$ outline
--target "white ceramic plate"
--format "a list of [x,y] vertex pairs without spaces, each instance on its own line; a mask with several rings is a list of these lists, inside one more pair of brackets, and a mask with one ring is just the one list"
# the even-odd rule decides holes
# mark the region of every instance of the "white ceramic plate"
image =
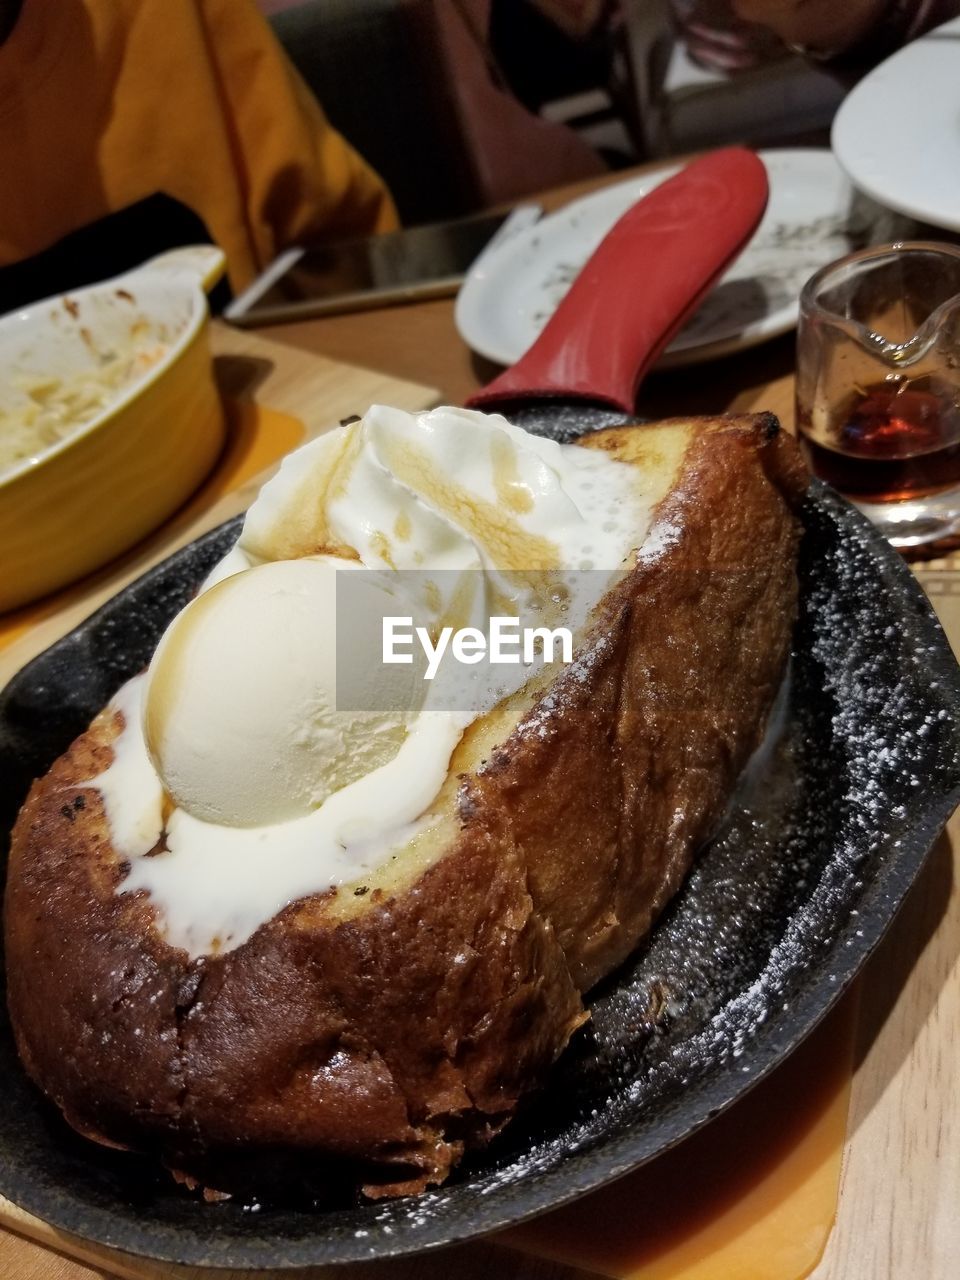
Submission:
[[[771,180],[768,209],[751,243],[660,360],[661,367],[693,363],[743,349],[785,332],[796,325],[798,291],[813,271],[864,243],[871,212],[860,207],[854,214],[854,191],[828,149],[797,149],[760,152]],[[478,353],[501,364],[511,365],[528,349],[568,289],[573,279],[617,219],[633,204],[682,166],[671,164],[637,178],[604,189],[572,203],[482,256],[471,270],[457,298],[455,316],[460,335]],[[642,278],[631,283],[642,289]]]
[[944,228],[960,231],[960,19],[952,20],[902,49],[876,68],[851,91],[840,108],[833,125],[832,144],[838,160],[857,187],[890,208]]

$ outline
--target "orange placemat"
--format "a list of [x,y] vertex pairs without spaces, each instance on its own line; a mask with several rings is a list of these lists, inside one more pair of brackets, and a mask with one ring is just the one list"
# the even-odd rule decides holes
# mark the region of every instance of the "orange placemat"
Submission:
[[637,1172],[560,1210],[498,1235],[495,1242],[619,1280],[801,1280],[812,1272],[821,1257],[836,1215],[853,1062],[858,1001],[855,989],[781,1067],[736,1105],[697,1134]]

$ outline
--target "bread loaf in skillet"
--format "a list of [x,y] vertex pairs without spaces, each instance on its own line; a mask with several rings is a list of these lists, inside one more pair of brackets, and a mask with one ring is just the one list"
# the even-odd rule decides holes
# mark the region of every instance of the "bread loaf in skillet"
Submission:
[[717,827],[746,760],[759,743],[785,668],[796,610],[797,511],[807,480],[795,446],[769,414],[614,427],[578,442],[647,472],[657,492],[653,526],[630,565],[602,599],[570,665],[552,677],[543,673],[469,726],[454,753],[430,823],[394,858],[357,882],[292,902],[232,951],[195,957],[165,941],[148,893],[119,893],[126,871],[93,779],[109,766],[125,716],[108,708],[33,787],[13,833],[5,906],[9,1004],[22,1060],[31,1076],[78,1131],[97,1141],[154,1153],[177,1176],[214,1194],[281,1196],[294,1191],[322,1195],[352,1186],[373,1197],[415,1192],[442,1181],[465,1151],[488,1143],[541,1081],[589,1013],[585,995],[642,941]]

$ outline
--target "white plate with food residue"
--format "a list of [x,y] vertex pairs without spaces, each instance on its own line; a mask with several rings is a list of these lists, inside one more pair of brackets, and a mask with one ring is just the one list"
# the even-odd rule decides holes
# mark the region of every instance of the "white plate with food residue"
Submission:
[[[799,292],[804,282],[821,266],[872,240],[878,216],[876,206],[858,196],[828,149],[792,149],[759,152],[769,174],[770,199],[763,219],[751,242],[660,359],[660,368],[693,363],[741,350],[790,330],[796,323]],[[534,341],[591,254],[614,224],[631,206],[684,166],[672,163],[583,197],[484,254],[470,272],[457,298],[455,315],[458,331],[473,351],[506,366],[518,360]],[[623,288],[643,290],[643,277],[623,280]]]

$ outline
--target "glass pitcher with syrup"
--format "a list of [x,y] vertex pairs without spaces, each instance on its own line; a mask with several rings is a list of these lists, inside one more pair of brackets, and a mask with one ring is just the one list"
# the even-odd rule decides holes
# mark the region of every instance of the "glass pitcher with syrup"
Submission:
[[905,550],[960,535],[960,245],[916,241],[865,249],[823,268],[808,281],[801,294],[797,370],[797,426],[812,470],[854,502],[895,545]]

